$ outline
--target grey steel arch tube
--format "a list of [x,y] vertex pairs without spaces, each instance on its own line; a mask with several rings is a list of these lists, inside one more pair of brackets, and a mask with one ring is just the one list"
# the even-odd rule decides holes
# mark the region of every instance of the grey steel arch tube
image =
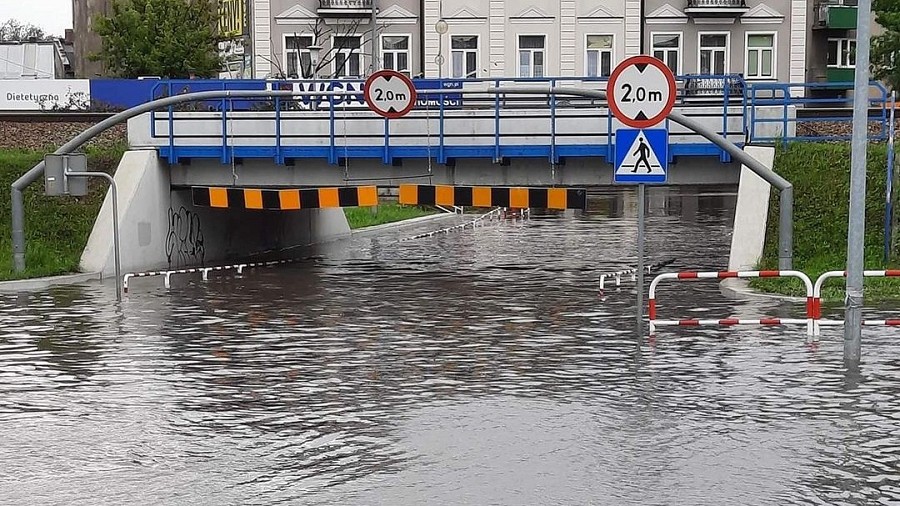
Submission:
[[[755,173],[778,189],[780,193],[779,238],[779,270],[792,270],[793,204],[793,187],[791,183],[768,168],[711,128],[705,126],[677,112],[672,111],[668,116],[669,119],[690,129],[717,145]],[[519,94],[532,94],[547,93],[561,95],[579,96],[606,100],[606,91],[588,90],[570,87],[542,87],[538,86],[513,88],[495,87],[489,89],[498,93]]]
[[[264,98],[308,96],[337,96],[358,95],[358,92],[305,92],[258,90],[218,90],[183,94],[155,100],[123,111],[92,126],[57,149],[54,153],[59,155],[71,153],[93,138],[106,130],[131,118],[147,112],[181,103],[194,101],[225,98]],[[40,178],[44,170],[44,162],[41,161],[18,179],[11,186],[13,260],[15,271],[20,272],[25,269],[24,197],[23,192],[26,187]]]

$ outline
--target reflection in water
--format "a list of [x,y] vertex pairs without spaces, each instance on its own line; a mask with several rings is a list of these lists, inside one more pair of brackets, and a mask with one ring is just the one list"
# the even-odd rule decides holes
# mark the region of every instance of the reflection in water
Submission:
[[[598,298],[597,273],[634,265],[635,200],[631,189],[592,194],[589,212],[548,215],[398,244],[434,223],[322,246],[317,259],[283,268],[214,276],[207,282],[184,276],[167,292],[158,280],[138,280],[119,309],[111,286],[66,287],[27,296],[0,296],[0,497],[11,503],[95,504],[99,503],[508,504],[867,504],[900,500],[896,420],[900,415],[896,378],[900,367],[897,340],[889,330],[866,330],[863,365],[857,372],[843,369],[840,329],[829,329],[818,346],[807,346],[801,329],[668,329],[654,340],[638,342],[633,334],[634,288],[626,284]],[[650,261],[675,258],[672,268],[724,269],[735,195],[727,190],[652,188],[648,193],[648,253]],[[671,317],[782,316],[802,313],[802,304],[724,300],[713,281],[660,287],[660,313]],[[891,307],[869,309],[886,315]]]

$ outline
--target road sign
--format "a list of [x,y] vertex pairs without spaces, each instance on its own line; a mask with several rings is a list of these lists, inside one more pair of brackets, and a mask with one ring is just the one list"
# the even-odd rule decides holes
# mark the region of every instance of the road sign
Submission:
[[668,149],[668,131],[664,129],[618,129],[616,133],[614,183],[665,183],[667,179]]
[[625,125],[635,128],[649,128],[663,121],[673,108],[676,96],[675,78],[670,69],[660,60],[652,56],[638,55],[627,59],[617,65],[610,76],[607,86],[607,99],[613,115]]
[[373,74],[366,80],[364,94],[364,98],[370,109],[380,115],[391,119],[401,117],[408,113],[414,106],[416,102],[416,88],[410,79],[401,73],[391,70],[383,70]]

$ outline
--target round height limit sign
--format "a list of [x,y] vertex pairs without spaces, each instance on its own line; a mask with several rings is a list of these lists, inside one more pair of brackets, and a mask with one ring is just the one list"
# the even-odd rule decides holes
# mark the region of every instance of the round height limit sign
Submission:
[[415,105],[417,95],[415,87],[411,80],[401,73],[390,70],[383,70],[373,74],[366,80],[364,94],[364,98],[370,109],[381,116],[392,119],[401,117],[408,113]]
[[676,96],[675,78],[670,69],[660,60],[651,56],[640,55],[626,59],[617,66],[610,76],[607,87],[607,100],[613,115],[620,121],[629,127],[642,129],[651,127],[663,121],[672,110]]

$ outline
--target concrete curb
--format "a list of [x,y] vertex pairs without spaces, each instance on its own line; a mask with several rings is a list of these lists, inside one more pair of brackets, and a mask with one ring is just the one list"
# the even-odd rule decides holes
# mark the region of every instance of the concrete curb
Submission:
[[101,280],[101,272],[90,272],[48,277],[6,281],[0,282],[0,292],[21,291],[33,291],[45,289],[51,286],[57,285],[76,284],[90,281]]
[[748,279],[730,278],[720,282],[720,291],[724,296],[735,299],[741,299],[770,300],[788,302],[805,302],[807,298],[760,292],[750,288]]

